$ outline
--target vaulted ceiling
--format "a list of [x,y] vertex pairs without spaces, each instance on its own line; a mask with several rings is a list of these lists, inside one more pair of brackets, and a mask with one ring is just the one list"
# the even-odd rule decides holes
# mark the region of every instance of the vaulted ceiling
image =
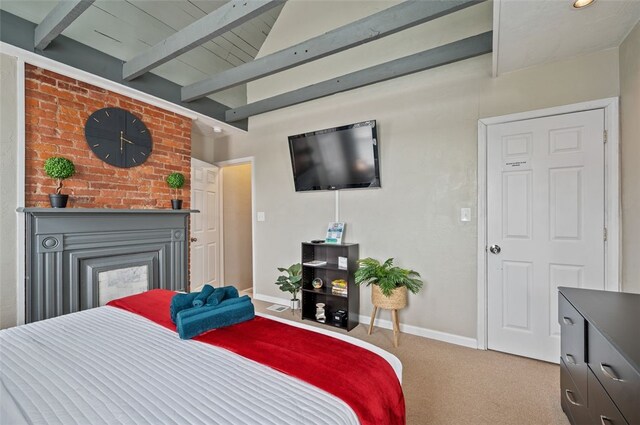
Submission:
[[[246,83],[421,25],[480,3],[485,0],[365,0],[382,2],[380,11],[279,51],[259,57],[259,52],[287,0],[0,0],[0,38],[5,42],[165,99],[206,115],[246,128],[246,118],[254,115],[473,57],[494,51],[494,76],[503,73],[617,46],[640,19],[640,0],[596,0],[594,4],[581,10],[573,10],[571,0],[493,0],[493,32],[484,33],[313,84],[247,104]],[[294,1],[333,1],[329,0],[289,0]]]
[[605,49],[618,47],[640,19],[640,0],[597,0],[592,4],[582,9],[576,9],[572,7],[573,0],[494,0],[495,70],[496,75]]
[[[65,36],[119,59],[128,61],[180,30],[224,5],[229,0],[161,0],[157,1],[141,0],[97,0],[61,33]],[[256,56],[282,9],[280,4],[231,30],[184,53],[175,59],[154,68],[151,72],[183,86],[199,81],[209,76],[253,60]],[[0,0],[0,8],[36,24],[42,22],[58,3],[58,0]],[[232,108],[246,104],[246,85],[242,85],[209,96],[215,100]]]
[[428,1],[423,0],[383,1],[381,11],[274,53],[256,59],[257,54],[275,22],[286,0],[116,0],[1,0],[0,5],[0,36],[2,41],[112,80],[161,97],[195,110],[205,108],[212,117],[245,126],[247,117],[265,112],[484,54],[491,51],[491,31],[346,75],[253,104],[247,104],[245,83],[370,42],[481,3],[486,0],[462,0]]

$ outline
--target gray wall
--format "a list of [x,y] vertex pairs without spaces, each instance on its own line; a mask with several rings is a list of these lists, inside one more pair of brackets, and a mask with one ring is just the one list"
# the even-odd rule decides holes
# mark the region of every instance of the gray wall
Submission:
[[17,258],[16,251],[16,214],[15,210],[17,206],[17,170],[16,166],[17,150],[17,89],[16,85],[17,69],[16,59],[0,53],[0,197],[2,201],[0,205],[0,227],[2,235],[2,242],[0,246],[0,329],[16,326],[16,291],[17,287],[16,264]]
[[[470,223],[459,222],[460,207],[470,207],[475,213],[477,193],[477,121],[481,118],[615,96],[619,94],[618,49],[600,52],[504,75],[496,79],[491,78],[492,56],[488,55],[250,118],[249,133],[216,146],[216,160],[254,156],[256,211],[266,212],[266,222],[255,222],[255,286],[257,294],[285,298],[273,283],[278,275],[276,268],[300,261],[300,241],[324,237],[327,223],[334,220],[334,192],[298,193],[294,191],[287,142],[288,135],[371,119],[378,119],[379,131],[382,189],[340,191],[340,219],[347,223],[346,241],[360,243],[360,257],[395,258],[398,265],[413,268],[421,273],[427,285],[420,294],[410,296],[408,308],[399,313],[403,324],[475,338],[477,310],[476,255],[477,231],[475,214]],[[251,83],[248,89],[249,102],[257,100],[379,63],[492,29],[492,4],[487,2],[447,17],[285,72]],[[389,6],[386,2],[314,2],[289,0],[261,50],[261,56],[278,50]],[[369,288],[362,288],[360,314],[369,315],[371,311]],[[315,16],[303,25],[298,24],[305,16]],[[382,319],[389,319],[388,312],[383,312]]]
[[222,179],[224,246],[224,285],[233,285],[240,289],[247,289],[253,286],[252,266],[252,221],[251,198],[251,164],[243,164],[221,168]]
[[640,221],[638,213],[640,209],[640,191],[637,186],[640,178],[640,29],[639,22],[620,47],[621,138],[622,184],[622,246],[623,258],[622,279],[623,291],[640,293],[640,262],[636,260],[640,251]]

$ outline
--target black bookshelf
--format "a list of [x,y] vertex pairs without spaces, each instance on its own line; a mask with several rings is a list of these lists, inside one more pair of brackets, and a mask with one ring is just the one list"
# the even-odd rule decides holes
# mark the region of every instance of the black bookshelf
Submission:
[[[319,244],[302,242],[302,319],[318,322],[315,317],[316,313],[316,303],[325,303],[326,325],[342,328],[349,331],[358,325],[359,309],[359,289],[355,284],[355,278],[354,274],[358,267],[359,249],[358,244],[349,243],[341,244]],[[332,294],[332,286],[331,282],[336,279],[343,279],[348,282],[346,295],[340,295]],[[346,324],[340,324],[333,321],[333,313],[341,309],[347,311],[347,317]],[[342,269],[338,267],[338,257],[347,257],[347,269]],[[312,281],[316,278],[321,278],[324,284],[320,289],[313,288]],[[303,264],[315,260],[326,261],[326,265],[310,266]]]

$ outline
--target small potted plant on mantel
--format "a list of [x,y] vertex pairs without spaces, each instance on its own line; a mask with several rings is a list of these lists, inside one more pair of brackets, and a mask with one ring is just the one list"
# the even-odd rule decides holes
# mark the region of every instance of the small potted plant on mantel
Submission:
[[278,285],[280,290],[284,292],[288,292],[292,294],[291,303],[290,307],[293,311],[299,308],[300,302],[297,295],[302,286],[302,267],[300,263],[296,263],[287,268],[278,268],[279,271],[286,274],[279,276],[274,284]]
[[368,333],[371,334],[376,313],[379,308],[392,310],[392,314],[394,337],[394,344],[397,348],[397,335],[399,332],[399,327],[397,311],[407,306],[407,301],[408,291],[417,294],[423,286],[419,273],[413,270],[403,269],[393,265],[394,258],[389,258],[383,263],[377,260],[370,258],[358,260],[359,267],[355,274],[355,281],[356,285],[366,284],[366,286],[372,285],[371,297],[374,308],[372,315]]
[[72,161],[63,157],[49,157],[44,164],[44,170],[47,175],[57,181],[56,194],[49,194],[50,204],[52,208],[65,208],[68,201],[69,195],[65,194],[61,194],[64,180],[74,175],[76,170]]
[[166,179],[166,182],[169,187],[175,191],[175,199],[171,199],[172,209],[177,210],[181,209],[183,203],[182,199],[178,199],[178,190],[184,186],[185,182],[185,176],[181,173],[175,172],[168,175]]

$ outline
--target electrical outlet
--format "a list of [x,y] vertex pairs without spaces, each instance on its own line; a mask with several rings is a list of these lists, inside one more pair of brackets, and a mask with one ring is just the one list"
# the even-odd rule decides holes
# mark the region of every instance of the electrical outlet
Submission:
[[257,221],[260,222],[264,222],[266,218],[265,216],[265,212],[257,212]]

